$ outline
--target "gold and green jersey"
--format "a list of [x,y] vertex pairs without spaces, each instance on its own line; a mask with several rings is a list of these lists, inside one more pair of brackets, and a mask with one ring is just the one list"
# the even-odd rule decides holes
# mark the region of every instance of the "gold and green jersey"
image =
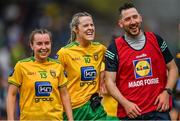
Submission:
[[17,85],[15,86],[19,87],[20,99],[20,120],[62,120],[62,115],[63,109],[60,97],[60,94],[59,89],[67,84],[67,80],[65,76],[64,75],[64,69],[62,65],[61,65],[59,61],[48,58],[46,62],[42,63],[35,61],[34,57],[30,57],[22,60],[18,62],[15,66],[13,73],[9,76],[8,81],[9,84]]
[[105,111],[106,111],[108,116],[116,116],[117,118],[117,111],[118,103],[113,97],[108,94],[104,94],[103,96],[102,103],[103,106]]
[[71,42],[71,43],[60,49],[57,53],[58,58],[64,67],[68,79],[68,83],[67,85],[69,93],[71,97],[71,100],[73,109],[81,106],[87,102],[90,98],[92,94],[98,91],[99,87],[99,83],[101,64],[104,59],[104,55],[106,48],[105,46],[97,42],[92,42],[89,46],[85,48],[81,46],[78,42]]
[[[117,117],[117,112],[118,102],[109,94],[105,94],[103,95],[102,104],[103,106],[105,111],[106,111],[108,116],[112,116]],[[105,69],[105,63],[103,62],[101,66],[101,71],[104,71]]]

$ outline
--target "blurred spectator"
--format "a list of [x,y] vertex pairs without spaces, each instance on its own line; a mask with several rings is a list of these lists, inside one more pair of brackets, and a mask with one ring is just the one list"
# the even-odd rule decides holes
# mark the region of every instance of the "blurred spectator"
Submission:
[[6,106],[5,108],[6,104],[6,89],[3,83],[6,81],[3,79],[3,73],[1,72],[3,72],[0,67],[0,120],[5,119],[6,119]]

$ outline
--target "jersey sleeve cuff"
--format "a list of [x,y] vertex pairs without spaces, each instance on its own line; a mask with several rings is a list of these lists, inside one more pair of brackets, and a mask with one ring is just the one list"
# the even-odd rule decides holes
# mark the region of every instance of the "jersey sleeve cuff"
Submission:
[[9,80],[8,83],[14,85],[18,87],[20,87],[20,84],[13,82],[15,81]]
[[58,86],[60,88],[61,88],[67,85],[68,82],[67,82],[63,84]]

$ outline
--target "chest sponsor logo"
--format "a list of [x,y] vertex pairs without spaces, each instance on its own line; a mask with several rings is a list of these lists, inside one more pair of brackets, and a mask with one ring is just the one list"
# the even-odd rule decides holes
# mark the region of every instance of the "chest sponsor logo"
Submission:
[[94,80],[96,77],[97,73],[93,66],[88,66],[84,67],[81,67],[81,80],[80,85],[81,87],[85,85],[85,84],[92,85],[96,85],[96,82]]
[[137,79],[145,77],[149,77],[153,75],[152,74],[151,59],[150,58],[147,58],[139,60],[134,60],[133,62],[134,66],[134,70],[135,78]]
[[37,103],[41,101],[53,101],[54,99],[55,98],[49,97],[52,91],[52,87],[50,82],[44,81],[43,82],[39,81],[37,82],[35,82],[35,94],[37,97],[35,99],[36,104]]
[[144,79],[136,81],[132,81],[128,83],[128,87],[131,88],[143,86],[150,85],[154,85],[159,84],[159,78],[151,78],[147,79]]
[[43,82],[35,82],[35,92],[36,96],[50,96],[50,94],[52,91],[52,87],[50,83],[51,82],[47,82],[45,81]]

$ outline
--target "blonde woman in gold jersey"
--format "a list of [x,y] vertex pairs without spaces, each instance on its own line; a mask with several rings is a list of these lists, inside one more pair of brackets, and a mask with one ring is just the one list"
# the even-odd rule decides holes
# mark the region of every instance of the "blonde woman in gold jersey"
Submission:
[[[73,111],[73,115],[75,120],[105,120],[106,118],[106,113],[104,110],[103,106],[101,104],[101,98],[97,92],[99,91],[101,65],[104,59],[104,55],[105,53],[106,47],[95,40],[95,28],[94,23],[92,17],[89,13],[85,12],[80,12],[75,14],[72,18],[71,25],[70,23],[71,32],[71,36],[70,43],[64,47],[60,49],[57,53],[58,58],[63,66],[65,70],[68,80],[67,88],[71,97]],[[67,118],[65,114],[64,116],[65,120]]]

